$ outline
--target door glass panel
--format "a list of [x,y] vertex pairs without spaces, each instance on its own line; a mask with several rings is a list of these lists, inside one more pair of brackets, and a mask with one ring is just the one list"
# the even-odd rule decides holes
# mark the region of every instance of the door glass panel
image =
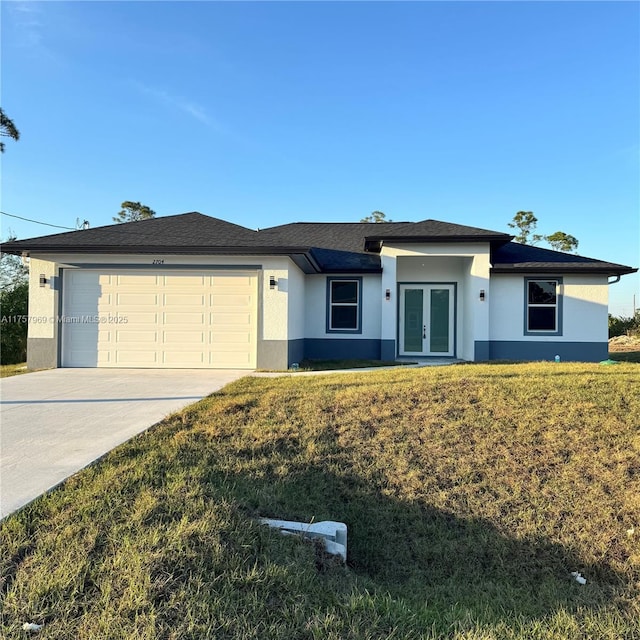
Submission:
[[406,289],[404,299],[405,304],[404,313],[404,351],[421,353],[423,350],[422,330],[423,330],[423,289]]
[[430,352],[439,353],[445,353],[449,352],[449,289],[431,289],[430,296]]

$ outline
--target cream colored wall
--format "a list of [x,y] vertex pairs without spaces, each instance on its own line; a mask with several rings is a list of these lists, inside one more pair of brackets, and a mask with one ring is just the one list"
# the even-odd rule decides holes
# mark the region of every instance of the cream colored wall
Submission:
[[[491,321],[490,339],[506,341],[569,341],[602,342],[608,340],[608,288],[606,276],[563,275],[563,320],[562,324],[563,332],[562,336],[541,336],[524,335],[524,316],[525,310],[524,275],[515,275],[494,274],[491,279],[490,315]],[[542,279],[553,276],[541,275]]]
[[291,261],[288,276],[287,288],[288,304],[288,340],[300,339],[305,337],[305,300],[306,302],[305,289],[306,285],[305,274]]
[[[29,261],[29,313],[28,338],[56,338],[58,322],[58,297],[56,288],[58,272],[55,262],[31,257]],[[48,282],[42,288],[39,283],[40,274],[45,276]]]
[[401,257],[398,261],[396,271],[398,282],[414,283],[421,282],[456,282],[461,283],[465,276],[467,258],[461,257],[439,256],[419,256],[417,257]]
[[[483,250],[478,252],[468,264],[468,271],[466,275],[462,311],[465,315],[463,338],[463,347],[459,356],[466,360],[472,361],[475,357],[475,342],[489,340],[490,322],[490,316],[489,299],[491,295],[490,270],[490,255],[488,246]],[[486,292],[484,301],[480,300],[480,291]]]

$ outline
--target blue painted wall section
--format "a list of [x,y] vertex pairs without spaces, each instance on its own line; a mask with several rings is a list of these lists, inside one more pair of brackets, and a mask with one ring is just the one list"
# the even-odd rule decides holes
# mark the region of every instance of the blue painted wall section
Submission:
[[288,364],[289,368],[293,363],[300,363],[304,359],[305,355],[304,351],[305,347],[305,339],[298,339],[294,340],[288,340]]
[[490,359],[490,341],[474,341],[474,361],[478,362],[487,361]]
[[608,358],[608,342],[596,343],[592,342],[524,341],[475,341],[475,361],[488,360],[553,361],[558,354],[561,361],[592,362],[599,362]]
[[393,361],[397,358],[396,342],[395,340],[380,340],[380,359],[386,361]]
[[304,358],[315,359],[381,359],[381,349],[380,340],[376,339],[310,339],[308,338],[304,340]]

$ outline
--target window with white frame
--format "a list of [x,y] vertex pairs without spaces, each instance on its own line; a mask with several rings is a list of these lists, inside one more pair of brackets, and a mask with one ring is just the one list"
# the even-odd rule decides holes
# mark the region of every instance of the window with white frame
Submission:
[[525,294],[526,298],[525,334],[550,334],[561,335],[561,295],[560,291],[562,282],[560,278],[527,278]]
[[327,294],[328,301],[327,308],[328,312],[327,327],[327,332],[348,332],[357,333],[361,332],[361,278],[330,278],[327,282],[328,289]]

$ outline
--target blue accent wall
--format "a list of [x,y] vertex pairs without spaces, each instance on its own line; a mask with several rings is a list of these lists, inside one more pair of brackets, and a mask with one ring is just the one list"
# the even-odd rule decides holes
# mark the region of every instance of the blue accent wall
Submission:
[[553,361],[556,355],[560,356],[560,361],[597,362],[608,359],[608,342],[596,343],[592,342],[526,341],[475,341],[475,361],[487,360]]
[[488,361],[490,358],[490,341],[474,341],[474,361]]
[[294,340],[288,340],[288,366],[294,363],[300,363],[304,359],[305,355],[304,353],[305,349],[305,339],[298,339]]
[[396,340],[380,340],[380,359],[384,361],[393,361],[397,358],[396,344]]
[[[314,359],[373,359],[377,360],[381,359],[381,341],[378,339],[344,339],[330,338],[314,339],[306,338],[304,341],[304,354],[305,358]],[[396,359],[394,354],[392,359]]]

